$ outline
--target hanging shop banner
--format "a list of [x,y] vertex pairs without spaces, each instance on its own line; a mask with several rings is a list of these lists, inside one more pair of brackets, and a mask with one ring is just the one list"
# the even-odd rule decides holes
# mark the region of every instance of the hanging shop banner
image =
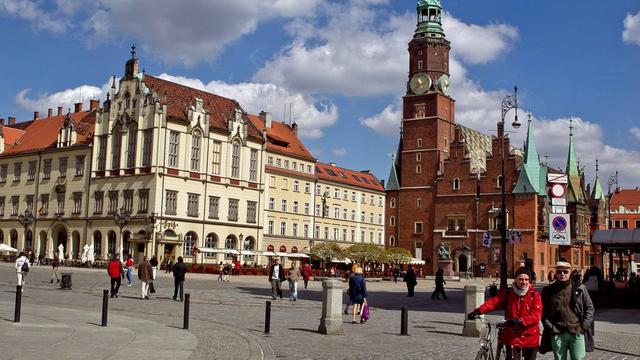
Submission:
[[549,243],[553,245],[571,245],[570,220],[570,215],[565,213],[549,213]]
[[483,234],[483,241],[482,243],[484,247],[486,247],[490,248],[492,243],[492,239],[491,235],[488,231]]

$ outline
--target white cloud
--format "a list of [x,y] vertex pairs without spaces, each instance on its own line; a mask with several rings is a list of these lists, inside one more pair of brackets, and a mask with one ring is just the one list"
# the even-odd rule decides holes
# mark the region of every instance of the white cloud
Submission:
[[15,100],[17,105],[29,111],[39,111],[43,115],[48,108],[55,109],[61,105],[65,113],[69,108],[73,112],[74,103],[83,102],[83,108],[88,110],[88,102],[93,99],[104,100],[111,86],[111,79],[109,79],[100,87],[89,85],[82,85],[52,93],[42,93],[38,94],[34,97],[29,97],[31,89],[24,89],[16,95]]
[[504,53],[509,51],[513,43],[518,37],[518,31],[515,27],[505,24],[491,24],[482,26],[474,24],[466,24],[454,17],[445,11],[443,18],[443,25],[447,38],[455,45],[452,50],[453,54],[457,56],[467,63],[476,64],[486,63],[493,60]]
[[273,112],[275,119],[279,119],[278,112],[283,104],[287,104],[287,111],[289,111],[289,104],[291,104],[292,117],[298,123],[300,136],[307,138],[319,138],[323,136],[323,129],[333,125],[338,117],[338,110],[335,104],[319,102],[312,98],[298,93],[293,93],[283,88],[272,84],[258,83],[250,83],[230,84],[219,81],[213,81],[205,83],[198,79],[188,78],[161,73],[160,78],[237,100],[246,111],[256,114],[263,110]]
[[638,140],[640,140],[640,127],[634,127],[630,129],[631,134]]
[[338,157],[343,157],[347,155],[347,151],[344,147],[340,147],[342,148],[339,148],[332,150],[333,155],[334,155]]
[[366,118],[362,118],[359,120],[361,124],[370,128],[380,134],[392,136],[398,136],[399,132],[402,115],[401,111],[395,110],[399,108],[389,104],[383,111],[373,116]]
[[37,2],[25,0],[0,0],[0,15],[19,18],[31,22],[38,30],[47,30],[56,33],[64,32],[70,25],[68,19],[62,18],[59,15],[64,11],[59,7],[51,11],[46,11],[39,7]]
[[624,30],[622,35],[624,42],[632,44],[639,45],[640,47],[640,11],[634,15],[628,13],[624,21]]

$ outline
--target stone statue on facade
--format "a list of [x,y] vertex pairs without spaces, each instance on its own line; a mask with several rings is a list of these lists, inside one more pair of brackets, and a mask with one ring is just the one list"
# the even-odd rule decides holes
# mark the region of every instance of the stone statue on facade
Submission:
[[445,244],[441,243],[440,244],[438,250],[438,254],[441,260],[442,259],[449,260],[451,259],[449,250],[446,248]]

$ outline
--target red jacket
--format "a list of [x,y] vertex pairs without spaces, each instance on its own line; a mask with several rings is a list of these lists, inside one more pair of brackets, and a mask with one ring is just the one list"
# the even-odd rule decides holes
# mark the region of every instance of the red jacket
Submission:
[[503,330],[502,341],[506,344],[512,346],[526,348],[539,347],[539,325],[542,315],[542,307],[541,296],[531,284],[528,291],[523,297],[519,297],[510,287],[508,290],[508,300],[506,290],[502,289],[497,295],[487,301],[477,309],[482,314],[501,309],[505,310],[505,319],[517,318],[521,320],[522,324],[515,327],[507,327]]
[[122,270],[122,265],[120,261],[116,260],[110,260],[108,264],[108,273],[111,278],[118,278],[121,276]]

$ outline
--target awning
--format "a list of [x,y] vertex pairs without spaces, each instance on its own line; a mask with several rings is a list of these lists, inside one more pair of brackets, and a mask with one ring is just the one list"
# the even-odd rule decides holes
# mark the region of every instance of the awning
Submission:
[[261,251],[261,254],[259,255],[271,257],[275,256],[279,256],[274,252],[268,251]]
[[199,252],[206,253],[213,253],[218,254],[216,253],[228,254],[237,255],[241,253],[237,250],[233,249],[219,248],[209,248],[203,247],[201,248],[194,248],[194,250]]
[[249,255],[251,256],[260,255],[262,254],[258,251],[248,250],[240,250],[240,254],[243,255]]
[[340,260],[336,258],[333,258],[331,262],[332,263],[340,263],[349,264],[353,262],[348,258],[345,257],[344,259]]
[[6,244],[2,243],[0,245],[0,251],[3,252],[17,252],[17,249],[14,248]]
[[598,244],[606,248],[616,248],[620,249],[631,248],[640,248],[640,229],[611,229],[609,230],[594,230],[592,237],[591,244]]
[[420,265],[424,265],[426,262],[423,260],[415,258],[411,258],[409,261],[405,262],[403,262],[403,264]]

